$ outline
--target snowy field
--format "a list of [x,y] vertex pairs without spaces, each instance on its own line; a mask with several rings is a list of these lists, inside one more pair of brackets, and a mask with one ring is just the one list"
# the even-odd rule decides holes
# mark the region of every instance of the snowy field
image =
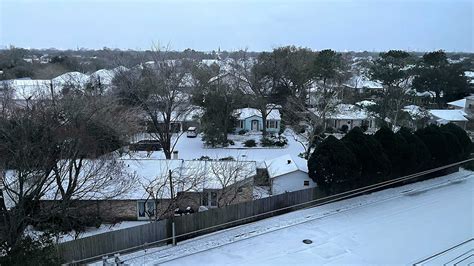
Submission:
[[[462,170],[457,173],[425,181],[354,198],[318,207],[302,210],[229,229],[181,242],[176,247],[166,246],[133,253],[121,257],[129,265],[203,265],[273,265],[318,264],[413,264],[474,237],[474,172]],[[450,261],[454,255],[462,252],[467,259],[462,262],[468,265],[474,257],[462,251],[472,252],[474,243],[471,241],[460,248],[437,257],[435,264],[439,265]],[[313,244],[303,244],[304,239],[311,239]]]
[[[262,147],[246,148],[240,145],[228,146],[231,148],[205,148],[200,136],[193,138],[187,138],[185,134],[180,137],[176,146],[175,149],[178,153],[179,159],[191,160],[200,158],[202,156],[207,156],[213,159],[223,158],[231,156],[239,160],[245,160],[256,161],[257,163],[261,163],[266,160],[272,159],[286,154],[290,154],[300,169],[307,169],[307,161],[297,156],[304,151],[303,146],[295,140],[294,136],[287,130],[284,134],[288,140],[288,146],[281,148],[274,147],[266,148]],[[131,158],[147,158],[147,152],[135,152],[131,154]],[[149,158],[156,159],[164,159],[165,157],[162,151],[154,152]],[[249,136],[245,136],[245,138],[258,140],[261,136],[251,135]],[[236,135],[232,135],[228,138],[240,138],[239,142],[243,136]],[[140,136],[135,139],[138,140],[145,138],[144,136]],[[127,160],[130,156],[126,156],[122,157]]]

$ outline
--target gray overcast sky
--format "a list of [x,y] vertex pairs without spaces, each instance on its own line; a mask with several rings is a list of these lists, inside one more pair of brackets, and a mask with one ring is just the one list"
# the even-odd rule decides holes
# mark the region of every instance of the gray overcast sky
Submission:
[[174,50],[189,48],[200,50],[226,49],[231,50],[246,48],[254,51],[267,50],[284,45],[293,45],[319,49],[329,48],[341,51],[348,50],[361,50],[376,51],[392,49],[401,49],[421,51],[438,49],[473,52],[473,20],[474,0],[359,0],[287,1],[213,0],[114,1],[108,0],[85,1],[73,0],[36,0],[0,0],[0,46],[7,45],[36,48],[101,48],[105,46],[113,48],[149,49],[154,41],[163,44],[169,43]]

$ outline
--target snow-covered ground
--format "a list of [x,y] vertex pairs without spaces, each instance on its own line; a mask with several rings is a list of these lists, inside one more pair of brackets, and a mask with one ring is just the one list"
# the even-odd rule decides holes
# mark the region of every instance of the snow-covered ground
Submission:
[[[205,148],[200,136],[196,138],[187,138],[185,134],[180,137],[176,146],[175,149],[178,153],[178,158],[188,160],[197,159],[203,156],[207,156],[213,159],[223,158],[231,156],[238,160],[245,160],[256,161],[257,165],[264,162],[266,160],[272,159],[286,154],[290,154],[301,169],[307,168],[307,161],[297,155],[305,151],[303,147],[299,142],[297,142],[291,133],[288,131],[284,133],[288,140],[288,146],[281,148],[277,148],[273,147],[269,148],[258,147],[254,148],[247,148],[243,147],[239,148]],[[138,152],[132,153],[130,158],[142,158],[164,159],[165,157],[162,151],[154,152],[148,158],[146,152]],[[253,135],[246,137],[258,140],[261,136]],[[147,137],[141,136],[135,139],[138,140]],[[243,138],[237,135],[230,138]],[[128,159],[130,156],[124,156],[123,158]],[[237,143],[235,146],[238,147]]]
[[[84,232],[80,232],[77,236],[74,230],[70,232],[60,235],[56,240],[57,243],[67,242],[72,240],[94,235],[108,232],[126,228],[142,225],[148,223],[148,221],[124,221],[114,224],[101,224],[99,228],[93,227],[88,227]],[[39,235],[43,232],[35,230],[31,227],[29,227],[26,233],[32,235]]]
[[[128,265],[154,265],[158,264],[183,265],[207,264],[214,265],[258,265],[343,264],[412,264],[474,237],[474,172],[462,170],[460,172],[437,178],[321,206],[298,211],[233,228],[181,242],[176,247],[166,246],[133,253],[121,257]],[[447,262],[452,258],[444,254],[437,261]],[[473,242],[468,243],[463,250],[474,250]],[[313,244],[303,244],[304,239],[311,239]]]

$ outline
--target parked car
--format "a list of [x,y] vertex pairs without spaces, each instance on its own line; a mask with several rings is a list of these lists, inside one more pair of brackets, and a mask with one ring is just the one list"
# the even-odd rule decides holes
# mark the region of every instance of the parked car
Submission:
[[155,140],[142,140],[135,143],[129,145],[129,149],[132,151],[159,151],[163,148],[162,147],[159,141]]
[[198,134],[197,129],[196,127],[189,127],[187,130],[187,137],[189,138],[193,138],[197,137]]

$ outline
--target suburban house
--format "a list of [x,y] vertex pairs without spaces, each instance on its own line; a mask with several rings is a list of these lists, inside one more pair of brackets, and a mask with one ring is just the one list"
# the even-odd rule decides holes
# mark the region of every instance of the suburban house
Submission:
[[406,105],[402,110],[403,112],[407,114],[408,118],[403,126],[411,128],[415,130],[421,128],[423,128],[429,121],[430,117],[430,113],[424,109],[416,105]]
[[451,109],[460,110],[467,114],[464,116],[468,119],[467,123],[466,128],[472,130],[474,129],[474,95],[470,95],[462,99],[454,101],[448,103],[449,108]]
[[466,129],[466,127],[468,120],[466,117],[467,115],[463,110],[457,109],[430,109],[432,110],[428,110],[428,111],[431,116],[430,123],[440,125],[449,123],[453,123],[459,126],[464,129]]
[[[252,108],[242,108],[234,111],[234,115],[237,117],[236,132],[243,131],[257,132],[262,130],[263,126],[263,121],[261,113],[259,110]],[[272,133],[277,133],[280,131],[281,123],[281,116],[279,110],[275,108],[268,109],[268,114],[266,120],[266,126],[267,132]]]
[[265,165],[267,169],[270,182],[271,190],[271,194],[275,195],[293,191],[316,187],[316,183],[309,177],[307,169],[297,165],[293,159],[290,154],[288,154],[269,160],[265,161]]
[[343,86],[357,92],[358,93],[362,93],[373,90],[379,90],[383,88],[382,84],[376,81],[371,80],[365,76],[364,75],[360,75],[358,76],[354,76],[347,81]]
[[[186,131],[190,127],[194,127],[199,128],[200,124],[200,120],[204,112],[202,108],[197,106],[187,106],[182,108],[178,108],[174,111],[172,111],[170,120],[171,128],[172,132],[179,132]],[[153,132],[154,128],[151,123],[152,123],[148,116],[144,115],[147,127],[146,132]],[[158,123],[165,125],[164,124],[164,120],[161,114],[158,114],[157,117]]]
[[[328,127],[332,127],[339,130],[344,129],[343,127],[347,126],[347,130],[350,130],[355,127],[366,127],[371,130],[375,129],[375,118],[369,114],[366,110],[355,105],[349,104],[338,104],[333,111],[328,113],[326,117],[326,124]],[[319,113],[314,112],[315,116]]]
[[[257,173],[256,161],[233,161],[229,160],[223,161],[210,160],[152,159],[133,159],[129,160],[123,159],[125,170],[134,177],[134,183],[127,191],[109,198],[93,195],[87,196],[87,200],[77,200],[75,207],[79,211],[98,217],[105,221],[115,222],[125,220],[145,220],[173,215],[175,209],[185,210],[187,208],[196,211],[202,208],[214,208],[251,200],[253,199],[253,192],[254,178]],[[42,201],[43,207],[53,206],[56,200],[54,192],[46,194]],[[172,183],[173,193],[171,191],[170,178]]]

